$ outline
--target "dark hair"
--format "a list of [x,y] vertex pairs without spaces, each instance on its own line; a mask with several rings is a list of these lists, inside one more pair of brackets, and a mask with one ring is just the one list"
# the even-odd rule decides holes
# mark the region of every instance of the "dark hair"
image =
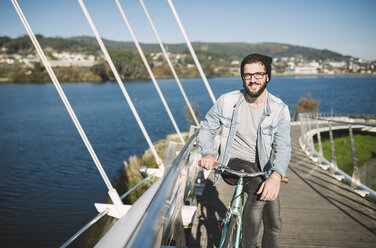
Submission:
[[241,73],[242,76],[244,72],[244,67],[246,64],[259,63],[263,64],[265,66],[267,74],[268,74],[270,81],[271,75],[271,70],[272,58],[268,56],[263,55],[254,53],[254,54],[247,55],[243,60],[242,60],[240,69]]

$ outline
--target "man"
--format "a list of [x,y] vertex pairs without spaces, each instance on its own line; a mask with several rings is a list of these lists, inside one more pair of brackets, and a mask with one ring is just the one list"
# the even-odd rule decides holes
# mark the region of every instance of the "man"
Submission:
[[[266,89],[271,77],[271,65],[272,61],[270,57],[258,54],[250,54],[244,58],[241,64],[241,74],[244,90],[231,92],[221,96],[207,114],[200,128],[199,137],[203,168],[211,170],[217,160],[214,155],[214,139],[218,129],[222,128],[220,141],[219,156],[218,160],[220,164],[227,164],[230,168],[243,169],[248,172],[260,171],[266,171],[268,175],[266,180],[259,177],[249,180],[245,188],[248,196],[244,209],[242,223],[242,247],[256,247],[257,236],[263,219],[264,229],[262,244],[262,248],[279,247],[279,237],[281,229],[280,207],[278,194],[279,194],[281,178],[283,178],[289,162],[291,153],[290,118],[288,107],[278,98],[269,93]],[[222,176],[226,182],[226,177]]]

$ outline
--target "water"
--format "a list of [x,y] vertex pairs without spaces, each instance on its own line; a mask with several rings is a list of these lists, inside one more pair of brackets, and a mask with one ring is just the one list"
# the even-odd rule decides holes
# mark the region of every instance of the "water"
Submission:
[[[56,247],[62,244],[92,218],[96,215],[94,202],[104,202],[107,193],[107,189],[78,134],[53,85],[49,84],[40,85],[0,85],[0,243],[2,247]],[[142,154],[148,146],[117,84],[111,83],[99,84],[81,83],[79,84],[63,84],[63,88],[69,100],[110,180],[115,178],[124,161],[134,154]],[[314,99],[319,99],[321,104],[319,111],[341,113],[376,114],[376,77],[273,77],[268,87],[271,92],[282,98],[292,112],[300,98],[310,91]],[[126,83],[126,87],[153,142],[165,138],[167,133],[173,133],[174,129],[151,81],[144,81],[135,83]],[[181,131],[186,131],[189,125],[184,116],[184,101],[174,80],[167,79],[158,81],[162,90]],[[182,83],[190,100],[198,103],[201,114],[205,114],[211,106],[211,101],[204,85],[200,79],[181,79]],[[209,80],[216,98],[222,93],[241,88],[241,82],[236,78],[214,78]]]

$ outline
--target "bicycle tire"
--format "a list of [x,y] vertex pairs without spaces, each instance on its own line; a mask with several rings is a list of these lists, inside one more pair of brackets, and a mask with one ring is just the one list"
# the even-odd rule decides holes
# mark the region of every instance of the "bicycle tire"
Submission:
[[232,248],[233,246],[236,232],[235,232],[237,225],[237,220],[235,218],[231,218],[231,219],[228,225],[224,242],[222,247],[225,248]]

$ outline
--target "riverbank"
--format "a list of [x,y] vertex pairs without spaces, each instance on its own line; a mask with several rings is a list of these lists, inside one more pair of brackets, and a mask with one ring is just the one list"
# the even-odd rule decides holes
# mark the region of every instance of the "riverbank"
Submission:
[[[376,74],[365,74],[356,73],[352,74],[288,74],[290,75],[282,74],[273,74],[273,77],[295,77],[308,78],[331,77],[376,77]],[[44,82],[38,81],[39,82],[29,81],[11,81],[7,78],[0,78],[0,85],[21,85],[44,84],[53,84],[49,79]],[[81,79],[83,80],[65,81],[58,81],[61,83],[95,83],[99,84],[104,83],[116,83],[116,80],[106,81],[104,82],[100,80],[87,80]],[[126,79],[122,82],[130,83],[134,83],[143,82],[151,78],[141,78],[139,79]],[[223,76],[207,77],[210,78],[221,78],[234,77],[238,77],[236,74],[231,76]],[[175,79],[172,77],[159,77],[156,79]],[[183,77],[190,79],[200,78],[196,75],[191,77]]]

